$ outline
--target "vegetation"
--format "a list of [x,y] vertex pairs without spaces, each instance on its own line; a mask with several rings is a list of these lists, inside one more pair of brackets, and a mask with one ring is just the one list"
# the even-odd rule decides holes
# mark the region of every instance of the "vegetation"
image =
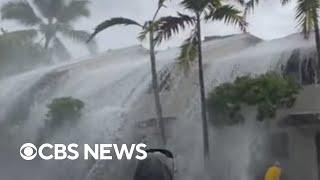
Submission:
[[208,102],[209,112],[213,111],[215,115],[212,119],[212,123],[216,126],[222,126],[239,124],[244,121],[243,115],[241,113],[241,108],[243,105],[250,106],[257,106],[257,120],[261,121],[265,119],[274,118],[276,115],[276,111],[280,108],[289,108],[293,106],[300,88],[294,79],[282,76],[275,73],[267,73],[267,74],[254,77],[248,76],[239,77],[232,83],[228,83],[222,84],[214,89],[209,95]]
[[53,99],[51,103],[47,105],[48,111],[46,115],[45,124],[44,128],[41,130],[39,138],[36,143],[42,143],[43,140],[51,136],[52,136],[57,129],[64,126],[65,125],[71,125],[75,123],[80,119],[82,111],[85,105],[84,104],[81,100],[75,99],[71,97],[61,97],[63,98],[59,98]]
[[51,60],[50,56],[40,44],[34,42],[33,39],[37,34],[32,31],[18,31],[8,32],[2,29],[2,33],[0,36],[0,51],[1,57],[0,64],[1,62],[0,71],[0,76],[4,75],[8,75],[30,69],[32,67],[37,64],[43,63],[47,63]]
[[[312,30],[314,31],[315,35],[316,48],[317,50],[318,62],[316,62],[318,71],[317,69],[317,76],[320,77],[319,72],[320,74],[320,39],[318,19],[319,16],[320,2],[319,0],[297,0],[297,5],[295,18],[298,22],[298,26],[300,27],[305,38],[308,39]],[[246,12],[253,10],[255,6],[257,6],[260,0],[252,0],[246,1],[240,0],[241,4],[245,6],[246,8]],[[293,0],[280,0],[280,1],[282,5],[286,5]],[[315,82],[318,83],[320,82]]]
[[207,22],[218,21],[223,20],[227,24],[233,24],[238,26],[244,31],[245,31],[247,24],[244,19],[244,17],[240,15],[242,13],[232,5],[224,4],[222,0],[183,0],[181,4],[185,9],[191,12],[192,16],[186,14],[178,13],[178,16],[170,16],[161,18],[156,24],[158,24],[157,29],[157,35],[156,39],[160,42],[163,40],[169,39],[173,34],[176,34],[183,30],[187,27],[192,27],[192,31],[191,35],[184,43],[181,47],[181,52],[178,61],[179,65],[183,67],[187,71],[188,71],[192,62],[198,57],[199,75],[199,80],[201,100],[202,122],[203,128],[204,155],[206,160],[210,159],[209,158],[209,141],[207,125],[205,84],[203,75],[202,54],[201,29],[201,21]]
[[[69,1],[63,0],[33,0],[33,6],[27,1],[21,1],[23,0],[13,2],[11,1],[4,4],[1,9],[1,15],[2,19],[7,20],[14,20],[24,26],[29,28],[23,32],[27,33],[40,34],[41,38],[45,40],[44,45],[44,49],[50,49],[50,51],[60,58],[66,59],[70,58],[70,54],[67,49],[62,40],[61,41],[61,36],[69,38],[77,42],[81,42],[85,43],[90,34],[88,32],[80,30],[76,30],[72,27],[72,23],[76,21],[80,18],[89,16],[88,4],[88,0],[73,0]],[[88,47],[91,52],[94,52],[95,44],[91,43]]]
[[94,37],[100,32],[114,26],[119,25],[133,25],[138,27],[142,29],[138,39],[142,40],[146,39],[146,36],[149,35],[150,60],[151,64],[152,81],[156,111],[159,124],[161,137],[163,145],[166,145],[166,138],[165,127],[160,99],[160,91],[158,81],[156,63],[155,48],[156,44],[160,41],[156,41],[159,40],[154,36],[154,32],[159,24],[156,20],[158,15],[160,11],[164,6],[165,0],[159,0],[158,3],[158,7],[153,16],[152,20],[146,21],[143,25],[139,23],[134,20],[128,18],[118,17],[112,18],[105,21],[100,24],[96,27],[94,32],[91,36],[88,41],[89,41]]
[[66,121],[71,122],[73,122],[77,120],[81,117],[81,111],[84,107],[84,103],[81,101],[77,99],[71,98],[73,97],[62,97],[64,98],[59,98],[55,99],[49,104],[47,106],[49,111],[46,115],[46,126],[52,128],[61,127]]

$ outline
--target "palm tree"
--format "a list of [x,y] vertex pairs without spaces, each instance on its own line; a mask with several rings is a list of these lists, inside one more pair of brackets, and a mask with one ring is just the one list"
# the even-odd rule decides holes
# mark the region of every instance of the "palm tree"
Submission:
[[105,21],[100,24],[96,27],[94,32],[89,39],[88,42],[100,32],[114,26],[119,25],[133,25],[138,27],[142,30],[139,36],[140,41],[145,39],[147,34],[149,35],[149,48],[151,67],[152,79],[153,91],[155,103],[155,107],[157,115],[158,120],[158,124],[160,131],[162,143],[164,145],[166,145],[166,137],[165,128],[160,97],[160,91],[158,81],[156,64],[155,49],[156,43],[154,35],[154,31],[156,24],[154,23],[156,20],[161,8],[165,7],[164,2],[165,4],[165,0],[159,0],[158,3],[158,7],[156,11],[153,16],[152,20],[148,21],[146,21],[144,25],[143,25],[139,23],[134,20],[128,18],[118,17],[112,18]]
[[[318,12],[320,8],[320,4],[319,0],[297,0],[297,5],[295,18],[297,21],[302,30],[302,32],[305,38],[308,39],[311,31],[314,30],[315,36],[315,40],[317,52],[318,60],[316,63],[317,69],[317,79],[318,79],[316,83],[319,83],[319,78],[318,80],[320,73],[320,36],[318,20],[318,16],[319,16]],[[248,12],[254,9],[258,4],[260,0],[251,0],[247,2],[240,0],[240,3],[245,6],[245,12]],[[281,4],[284,5],[288,4],[292,0],[280,0]]]
[[222,0],[184,0],[180,3],[184,8],[192,13],[191,16],[186,14],[178,13],[178,16],[172,17],[172,16],[160,18],[158,22],[156,39],[160,42],[169,39],[174,34],[179,33],[181,29],[185,29],[187,26],[192,27],[192,31],[191,35],[184,43],[181,47],[181,51],[180,56],[176,59],[178,60],[178,64],[188,71],[190,68],[191,62],[195,60],[198,56],[199,79],[201,103],[202,120],[203,136],[204,155],[206,166],[209,161],[209,139],[207,123],[206,97],[204,77],[203,73],[203,69],[201,33],[201,23],[204,19],[205,22],[212,21],[216,21],[223,20],[227,24],[234,24],[240,27],[244,31],[245,31],[247,24],[244,19],[244,17],[240,15],[242,13],[231,5],[223,4]]
[[[90,34],[88,32],[81,30],[76,30],[72,27],[72,23],[80,18],[84,17],[88,17],[90,13],[87,6],[89,2],[86,0],[73,0],[69,1],[63,0],[33,0],[33,4],[28,1],[20,0],[22,1],[8,2],[1,7],[1,15],[2,19],[7,20],[14,20],[26,27],[31,28],[27,31],[32,31],[42,35],[42,39],[45,39],[44,45],[45,49],[51,48],[53,52],[59,51],[59,54],[64,58],[69,58],[70,55],[65,46],[60,39],[60,35],[70,38],[77,42],[81,42],[85,43]],[[94,52],[94,42],[88,46],[90,52]]]

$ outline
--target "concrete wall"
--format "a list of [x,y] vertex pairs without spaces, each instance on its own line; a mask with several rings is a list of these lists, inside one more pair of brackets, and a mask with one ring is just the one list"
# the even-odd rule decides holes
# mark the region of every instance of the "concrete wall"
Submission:
[[318,172],[317,151],[315,138],[317,132],[320,132],[320,128],[315,127],[311,126],[307,127],[296,127],[276,128],[272,128],[273,133],[278,133],[283,132],[288,134],[288,139],[289,141],[288,146],[288,150],[289,154],[287,159],[279,159],[283,170],[284,177],[281,179],[288,180],[318,180]]
[[289,138],[289,160],[288,175],[289,175],[288,179],[293,180],[318,180],[318,171],[317,156],[317,152],[315,142],[315,134],[316,134],[314,130],[306,129],[292,128],[288,130]]

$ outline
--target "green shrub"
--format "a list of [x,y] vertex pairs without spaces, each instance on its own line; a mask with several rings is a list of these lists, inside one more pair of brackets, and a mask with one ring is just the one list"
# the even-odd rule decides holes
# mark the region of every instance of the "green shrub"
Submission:
[[69,127],[73,125],[77,122],[81,116],[81,112],[84,107],[84,103],[81,100],[75,99],[71,97],[61,97],[63,98],[59,98],[53,99],[51,103],[47,105],[48,111],[46,115],[45,123],[44,127],[40,129],[39,135],[36,141],[36,143],[40,145],[41,144],[45,142],[49,138],[53,136],[58,128],[63,127]]
[[211,118],[214,125],[219,126],[239,124],[244,121],[243,115],[241,113],[241,107],[244,105],[257,107],[257,120],[263,121],[262,120],[275,117],[277,109],[282,108],[289,108],[293,106],[300,89],[299,85],[291,78],[282,76],[275,73],[269,73],[255,77],[247,76],[239,77],[232,83],[228,83],[222,84],[214,89],[209,95],[207,102],[209,108],[209,112],[213,117]]
[[61,126],[66,122],[71,123],[77,120],[81,117],[81,111],[84,107],[84,103],[80,100],[76,99],[74,99],[71,97],[62,97],[64,98],[59,98],[55,99],[49,104],[47,106],[49,110],[47,114],[46,115],[46,127],[55,128]]

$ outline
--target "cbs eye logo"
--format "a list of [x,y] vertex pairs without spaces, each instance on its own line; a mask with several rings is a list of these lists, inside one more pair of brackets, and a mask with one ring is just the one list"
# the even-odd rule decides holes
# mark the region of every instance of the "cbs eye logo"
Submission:
[[25,143],[27,144],[23,144],[20,149],[20,156],[25,160],[29,161],[34,159],[37,155],[37,148],[31,143]]

